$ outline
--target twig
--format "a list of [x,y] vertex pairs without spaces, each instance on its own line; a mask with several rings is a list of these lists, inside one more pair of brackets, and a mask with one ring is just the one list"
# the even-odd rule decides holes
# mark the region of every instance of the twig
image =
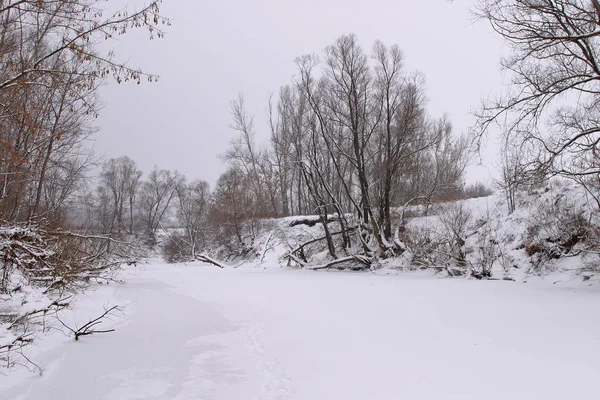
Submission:
[[20,350],[20,355],[29,363],[38,369],[39,373],[39,377],[43,375],[43,371],[41,367],[33,361],[27,356],[25,355],[23,351],[23,347],[21,347]]

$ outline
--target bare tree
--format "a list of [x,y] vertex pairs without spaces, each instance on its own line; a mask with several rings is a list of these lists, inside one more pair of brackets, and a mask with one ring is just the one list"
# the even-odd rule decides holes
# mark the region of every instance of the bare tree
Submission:
[[272,166],[266,150],[258,148],[255,142],[254,118],[247,113],[245,108],[243,95],[240,95],[230,103],[233,120],[231,128],[239,132],[240,135],[232,141],[231,149],[222,157],[232,165],[238,168],[246,174],[252,184],[253,193],[257,198],[257,205],[261,207],[261,211],[265,211],[263,204],[270,204],[271,212],[272,215],[279,215],[278,209],[276,187],[273,178]]
[[351,146],[351,153],[344,153],[356,170],[360,195],[360,206],[359,217],[366,223],[371,223],[377,237],[379,237],[379,229],[374,217],[371,205],[370,192],[368,177],[368,145],[377,126],[381,113],[380,109],[370,101],[371,89],[370,83],[372,79],[366,56],[360,47],[356,35],[347,35],[339,38],[334,44],[326,49],[326,66],[324,83],[330,96],[326,104],[333,117],[339,122],[347,133]]
[[501,152],[502,160],[501,167],[501,176],[496,182],[496,184],[504,194],[507,204],[507,209],[509,214],[513,213],[516,209],[516,193],[520,186],[523,184],[524,168],[520,163],[519,150],[507,143],[502,147]]
[[296,89],[290,86],[285,86],[280,89],[276,110],[271,98],[269,102],[268,120],[271,132],[270,142],[275,165],[277,169],[277,174],[281,207],[281,214],[288,215],[295,212],[293,206],[297,204],[296,213],[301,214],[302,210],[301,189],[297,188],[300,181],[299,167],[303,149],[302,142],[299,138],[301,134],[301,128],[306,108]]
[[129,208],[129,233],[134,234],[136,213],[135,210],[140,189],[141,179],[143,172],[137,169],[135,162],[129,159],[123,166],[124,170],[123,174],[125,182],[125,193]]
[[393,125],[401,106],[401,91],[402,81],[403,55],[397,44],[388,49],[383,43],[378,41],[374,44],[373,57],[376,63],[375,72],[375,82],[377,94],[382,105],[382,118],[380,139],[378,145],[375,168],[379,170],[375,173],[381,174],[379,189],[377,194],[379,205],[379,215],[378,222],[382,227],[384,235],[387,239],[391,238],[391,217],[390,213],[393,178],[399,167],[399,149],[402,138],[397,135]]
[[382,104],[383,114],[381,130],[377,138],[374,170],[376,185],[376,198],[379,205],[379,223],[382,227],[385,238],[389,240],[392,235],[391,205],[397,191],[406,195],[407,189],[399,177],[409,173],[412,158],[433,145],[434,141],[422,140],[425,135],[426,123],[424,104],[425,100],[422,88],[423,80],[420,73],[408,78],[402,74],[402,54],[398,46],[393,46],[389,49],[380,42],[376,42],[373,56],[376,61],[376,88],[378,99]]
[[204,181],[195,181],[188,184],[184,182],[180,182],[176,189],[178,202],[176,207],[178,220],[182,224],[185,231],[187,245],[191,259],[194,259],[198,253],[198,248],[205,244],[205,236],[204,232],[207,230],[208,218],[208,214],[210,203],[210,192],[208,183]]
[[[329,95],[327,79],[323,77],[317,81],[313,71],[318,66],[318,58],[314,56],[303,56],[296,61],[300,72],[300,78],[296,85],[301,95],[308,105],[310,112],[306,119],[305,128],[308,132],[301,161],[302,178],[313,200],[315,209],[320,217],[325,233],[329,252],[332,257],[337,258],[335,248],[328,224],[330,210],[336,212],[340,225],[344,251],[352,245],[348,233],[347,211],[355,212],[360,216],[362,211],[352,191],[352,184],[355,173],[348,155],[350,150],[343,136],[343,127],[332,118],[328,109]],[[365,250],[370,251],[364,242]]]
[[163,37],[161,26],[170,22],[159,14],[161,1],[155,0],[135,11],[124,7],[113,13],[104,10],[105,1],[97,0],[5,0],[0,3],[0,218],[14,222],[29,220],[59,222],[65,212],[64,204],[80,186],[90,160],[88,154],[84,154],[82,144],[95,130],[93,123],[98,111],[97,89],[105,77],[112,75],[118,82],[131,81],[141,82],[142,77],[154,82],[155,77],[116,60],[113,52],[102,52],[97,46],[99,39],[110,40],[137,28],[147,29],[152,37]]
[[598,85],[600,78],[599,40],[600,36],[600,4],[597,0],[557,1],[544,0],[536,1],[481,0],[477,11],[481,18],[488,20],[494,30],[505,39],[511,50],[511,54],[502,60],[502,65],[510,74],[511,80],[510,89],[506,95],[495,101],[487,101],[477,114],[478,120],[474,130],[475,138],[479,141],[492,123],[499,123],[503,130],[504,140],[511,145],[529,148],[520,163],[528,170],[546,174],[559,174],[582,182],[595,180],[600,172],[597,149],[600,141],[600,91]]
[[[0,159],[0,169],[3,173],[3,179],[1,183],[0,214],[4,219],[11,221],[19,221],[44,218],[52,221],[66,199],[72,194],[84,176],[90,160],[89,153],[81,145],[95,130],[92,125],[93,113],[97,106],[95,93],[96,87],[91,87],[84,91],[80,89],[76,90],[82,83],[77,71],[82,68],[80,64],[76,64],[71,67],[71,73],[45,79],[44,85],[29,86],[10,93],[11,109],[0,120],[0,141],[5,146],[3,155]],[[47,60],[53,64],[61,62],[57,59]],[[52,185],[47,181],[53,177]],[[4,96],[0,90],[0,100]]]
[[452,260],[458,268],[465,268],[467,264],[467,256],[465,247],[468,230],[472,222],[473,217],[470,211],[464,207],[463,203],[453,203],[444,207],[439,217],[445,231],[445,236],[449,244]]
[[215,232],[217,244],[223,246],[228,256],[244,255],[249,249],[250,242],[254,240],[255,234],[254,225],[256,206],[254,197],[251,192],[252,186],[242,170],[231,166],[226,172],[219,177],[213,196],[213,200],[210,212],[210,223]]
[[145,74],[141,70],[132,68],[126,64],[115,61],[113,52],[101,53],[92,45],[99,39],[109,40],[126,33],[129,29],[146,28],[151,38],[164,36],[161,26],[170,22],[160,14],[161,0],[154,0],[137,11],[121,8],[105,17],[105,10],[101,7],[104,2],[100,0],[77,0],[69,1],[43,0],[5,0],[0,3],[0,22],[3,27],[0,41],[5,44],[2,48],[3,61],[13,61],[4,68],[0,82],[0,91],[23,85],[34,85],[48,75],[60,75],[65,73],[60,64],[48,69],[47,61],[59,55],[67,63],[71,60],[83,60],[95,67],[82,73],[89,81],[90,85],[94,87],[94,81],[112,73],[118,82],[130,80],[139,81],[144,75],[154,81],[154,76]]
[[182,180],[182,176],[178,173],[167,170],[160,170],[156,167],[148,176],[147,180],[142,183],[139,197],[141,218],[145,225],[150,244],[156,243],[156,233],[168,211],[177,189]]
[[[100,177],[101,192],[106,193],[110,193],[110,213],[109,232],[115,230],[119,233],[126,229],[128,225],[129,233],[133,233],[134,204],[142,172],[138,170],[135,162],[126,156],[106,161],[103,165]],[[126,223],[127,214],[129,214],[129,224]]]

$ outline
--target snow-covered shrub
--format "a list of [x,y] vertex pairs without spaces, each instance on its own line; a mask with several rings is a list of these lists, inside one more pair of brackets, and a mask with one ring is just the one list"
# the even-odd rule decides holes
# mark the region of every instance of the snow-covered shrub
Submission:
[[435,236],[435,234],[431,226],[425,226],[407,227],[401,234],[402,241],[405,245],[410,255],[410,265],[419,268],[429,268],[439,266],[441,261],[437,256],[437,249],[440,244]]
[[238,236],[237,234],[233,236],[229,236],[226,230],[218,232],[215,242],[216,248],[214,252],[219,259],[229,260],[247,256],[252,253],[253,245],[255,239],[253,235],[249,236],[243,235]]
[[401,233],[400,238],[406,247],[411,265],[418,268],[430,268],[445,272],[450,276],[457,276],[467,274],[467,258],[466,237],[472,221],[472,214],[461,202],[448,203],[441,207],[437,217],[431,217],[430,221],[424,224],[409,224]]
[[443,228],[443,232],[445,240],[449,245],[452,258],[456,267],[463,268],[467,266],[467,252],[465,247],[468,230],[473,221],[473,216],[471,211],[466,208],[462,202],[456,202],[445,205],[439,215],[439,218]]
[[530,258],[533,271],[537,273],[545,272],[551,264],[552,260],[575,254],[577,249],[592,245],[595,230],[586,217],[585,210],[560,198],[555,201],[541,207],[537,211],[532,217],[532,221],[528,227],[522,244],[525,251]]
[[259,237],[275,228],[275,222],[271,219],[259,219],[254,218],[246,220],[230,223],[226,221],[216,220],[210,220],[207,230],[207,237],[205,249],[197,249],[201,252],[207,252],[214,255],[218,259],[223,260],[250,259],[257,257],[261,250],[257,248]]
[[489,215],[476,221],[476,229],[473,235],[475,241],[469,261],[471,276],[480,279],[490,278],[492,275],[492,270],[495,263],[500,258],[502,253],[498,239],[496,238],[492,223],[491,217]]
[[117,268],[123,263],[132,263],[131,244],[103,236],[79,234],[65,231],[58,231],[48,232],[38,226],[24,226],[0,227],[0,268],[1,274],[0,291],[6,291],[11,281],[11,276],[15,270],[19,270],[21,275],[30,284],[50,289],[79,286],[95,279],[103,279],[109,277],[111,271]]
[[457,276],[464,275],[465,271],[465,267],[457,267],[455,260],[452,254],[452,249],[448,238],[443,231],[441,232],[432,225],[427,224],[418,226],[408,227],[402,234],[402,240],[406,247],[409,258],[409,266],[414,268],[425,269],[432,269],[445,272],[450,276]]
[[410,254],[410,263],[421,268],[430,268],[445,272],[450,276],[458,276],[465,275],[480,279],[491,278],[492,270],[502,253],[502,247],[497,237],[493,224],[493,218],[489,213],[485,216],[475,219],[471,208],[464,202],[455,202],[443,205],[439,210],[436,217],[431,217],[430,223],[408,227],[401,237]]
[[164,241],[162,245],[162,253],[165,260],[169,263],[176,263],[186,261],[193,259],[193,251],[190,244],[183,233],[173,232]]
[[0,269],[1,273],[0,288],[0,293],[7,293],[10,291],[11,277],[16,270],[20,271],[22,275],[32,281],[41,281],[52,280],[51,258],[54,256],[54,252],[39,233],[34,228],[16,226],[14,227],[0,227]]
[[476,182],[465,186],[462,190],[462,195],[463,199],[478,198],[483,197],[487,197],[493,194],[493,189],[482,182]]

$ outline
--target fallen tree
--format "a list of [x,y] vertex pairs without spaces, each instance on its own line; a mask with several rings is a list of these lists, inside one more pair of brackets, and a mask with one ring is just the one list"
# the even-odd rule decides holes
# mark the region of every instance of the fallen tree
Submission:
[[[327,235],[322,237],[314,238],[299,245],[294,248],[287,254],[282,258],[287,258],[288,260],[292,260],[302,265],[306,264],[308,261],[305,254],[304,248],[310,245],[327,239]],[[330,236],[335,236],[349,233],[354,231],[358,228],[354,227],[350,227],[343,231],[336,232],[330,233]],[[298,253],[298,255],[295,254]]]
[[[311,227],[315,226],[322,222],[322,217],[318,215],[308,215],[310,216],[297,217],[293,218],[291,222],[289,223],[289,227],[292,227],[300,225],[305,225]],[[341,220],[340,216],[330,215],[326,218],[328,223],[334,222],[338,222]]]
[[204,254],[197,254],[199,255],[195,255],[195,259],[198,261],[216,266],[222,269],[226,268],[223,264]]
[[315,270],[319,270],[332,268],[336,268],[342,270],[347,268],[341,267],[341,264],[350,263],[357,263],[362,266],[359,268],[354,267],[349,269],[356,270],[364,270],[370,268],[372,264],[372,258],[362,255],[352,255],[347,257],[336,259],[324,265],[311,268],[309,269]]

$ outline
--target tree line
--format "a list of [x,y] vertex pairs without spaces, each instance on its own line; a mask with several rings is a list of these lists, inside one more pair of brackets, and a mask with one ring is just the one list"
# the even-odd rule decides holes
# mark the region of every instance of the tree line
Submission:
[[298,71],[291,84],[283,85],[277,94],[268,99],[267,115],[269,138],[265,143],[258,143],[254,117],[247,112],[242,94],[230,102],[234,137],[229,148],[221,157],[227,166],[212,192],[205,181],[189,181],[177,172],[155,169],[143,181],[142,173],[131,159],[123,157],[104,162],[96,191],[87,195],[87,225],[110,234],[143,234],[150,244],[156,243],[156,235],[168,217],[180,230],[171,230],[164,241],[167,257],[172,260],[189,259],[208,249],[221,255],[238,256],[250,251],[262,219],[298,215],[316,215],[325,233],[324,241],[331,257],[335,259],[362,252],[370,258],[395,256],[405,250],[399,233],[405,222],[403,209],[413,204],[429,205],[433,202],[490,194],[484,185],[464,186],[464,170],[469,160],[469,144],[466,137],[455,135],[448,117],[432,117],[426,110],[425,79],[421,73],[405,71],[400,47],[376,42],[370,55],[363,50],[355,35],[343,35],[321,55],[301,56],[296,61]]
[[597,44],[600,9],[598,1],[480,1],[476,12],[509,42],[511,52],[502,62],[512,81],[506,95],[482,104],[470,137],[455,135],[449,117],[428,114],[424,75],[405,69],[400,48],[377,42],[366,52],[355,35],[343,35],[321,53],[297,57],[294,78],[266,101],[269,141],[258,143],[254,117],[247,112],[242,94],[231,102],[232,127],[237,133],[229,149],[222,156],[227,167],[211,193],[206,182],[188,182],[177,172],[154,169],[145,180],[133,161],[123,157],[105,162],[97,187],[90,189],[89,175],[93,157],[82,144],[95,132],[98,109],[98,86],[109,76],[120,82],[156,81],[156,77],[119,61],[114,53],[99,51],[97,42],[112,39],[138,27],[147,30],[151,38],[163,36],[162,25],[170,22],[160,15],[160,1],[153,1],[138,11],[122,10],[107,14],[98,0],[2,0],[0,6],[0,219],[5,224],[32,224],[53,232],[72,230],[107,235],[142,234],[152,243],[166,216],[176,216],[194,250],[202,237],[201,220],[221,221],[219,236],[231,238],[241,248],[247,245],[245,236],[255,228],[247,222],[270,217],[315,214],[324,230],[328,252],[333,259],[358,252],[375,258],[392,256],[402,252],[403,209],[412,204],[426,204],[465,196],[464,173],[471,143],[479,144],[492,124],[499,124],[502,131],[502,177],[498,185],[506,192],[510,212],[516,207],[514,192],[520,186],[555,175],[567,176],[581,184],[599,205],[598,167],[597,88],[598,75]]
[[[398,207],[418,203],[424,204],[460,196],[464,188],[464,171],[469,159],[468,138],[455,135],[448,117],[432,117],[426,109],[425,79],[421,73],[405,71],[403,54],[397,45],[387,46],[377,41],[369,54],[361,46],[356,35],[342,35],[321,54],[304,55],[296,59],[297,71],[291,83],[283,86],[278,93],[269,99],[267,118],[271,136],[268,143],[257,143],[253,116],[247,114],[242,94],[231,102],[232,128],[239,133],[223,157],[229,169],[218,180],[217,191],[237,190],[229,207],[229,212],[248,217],[266,217],[309,214],[317,214],[324,229],[330,256],[337,259],[339,252],[347,254],[356,246],[369,255],[388,256],[402,251],[399,241],[394,241],[395,213]],[[343,244],[340,249],[331,234],[330,221],[333,217],[338,225]]]

